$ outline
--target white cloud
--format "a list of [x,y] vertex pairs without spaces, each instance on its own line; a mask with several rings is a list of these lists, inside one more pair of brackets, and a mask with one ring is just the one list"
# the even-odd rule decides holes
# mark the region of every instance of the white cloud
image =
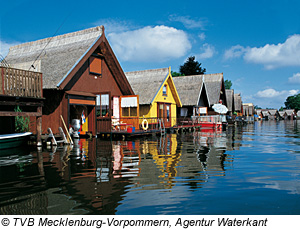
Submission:
[[281,97],[285,98],[285,97],[297,94],[300,91],[298,90],[291,90],[287,91],[287,90],[280,91],[276,91],[275,89],[270,88],[262,91],[258,91],[256,95],[256,97],[261,98],[276,98]]
[[200,54],[196,55],[197,57],[197,59],[207,59],[213,57],[213,56],[215,53],[216,52],[214,46],[210,45],[206,43],[205,43],[201,49],[202,52]]
[[173,58],[178,58],[186,55],[186,54],[191,48],[191,44],[186,33],[183,31],[175,28],[162,25],[162,26],[151,27],[149,26],[140,29],[118,33],[111,33],[107,35],[108,38],[111,43],[115,53],[119,59],[125,61],[146,62],[157,62],[166,61]]
[[246,48],[238,45],[233,47],[226,51],[225,50],[224,58],[235,58],[243,56],[244,60],[250,62],[264,65],[266,69],[273,69],[277,67],[288,66],[300,66],[300,35],[296,34],[297,35],[290,36],[284,43],[272,44],[266,44],[265,46],[261,47]]
[[260,91],[258,91],[254,96],[253,94],[251,102],[263,108],[275,108],[279,109],[282,106],[284,106],[284,102],[285,102],[288,96],[291,96],[299,93],[299,90],[286,90],[278,91],[272,88],[271,88]]
[[273,98],[285,95],[287,96],[296,94],[299,90],[294,90],[286,91],[287,90],[280,91],[276,91],[275,89],[269,88],[271,89],[267,89],[262,91],[258,91],[256,95],[257,97],[262,98]]
[[114,19],[102,19],[104,20],[99,20],[92,24],[95,26],[103,25],[105,29],[105,33],[119,33],[134,29],[137,28],[131,22],[127,21],[118,20]]
[[293,76],[288,79],[288,82],[294,84],[300,84],[300,73],[295,73],[297,74],[293,74]]
[[230,49],[225,51],[224,58],[227,59],[238,58],[245,54],[247,50],[247,48],[244,48],[244,47],[240,45],[237,45],[230,48]]
[[198,35],[198,38],[203,41],[207,38],[206,37],[205,33],[202,33]]
[[20,44],[16,42],[8,43],[10,42],[1,41],[0,39],[0,54],[4,57],[8,54],[9,50],[10,47],[15,45]]
[[184,16],[170,15],[169,18],[170,21],[181,22],[185,27],[189,29],[193,29],[197,28],[204,29],[206,22],[206,20],[202,19],[202,20],[200,19],[196,20],[192,19],[188,16]]
[[280,43],[276,45],[272,44],[270,45],[268,44],[263,47],[257,48],[252,48],[248,50],[244,58],[248,61],[251,62],[264,64],[267,69],[272,69],[278,66],[300,66],[300,35],[293,35],[287,39],[284,43]]

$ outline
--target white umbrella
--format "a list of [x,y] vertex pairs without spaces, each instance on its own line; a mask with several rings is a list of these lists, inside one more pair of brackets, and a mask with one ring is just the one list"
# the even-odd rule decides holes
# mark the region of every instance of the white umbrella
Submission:
[[228,110],[226,106],[221,104],[215,104],[211,107],[213,108],[215,112],[222,114],[226,114]]

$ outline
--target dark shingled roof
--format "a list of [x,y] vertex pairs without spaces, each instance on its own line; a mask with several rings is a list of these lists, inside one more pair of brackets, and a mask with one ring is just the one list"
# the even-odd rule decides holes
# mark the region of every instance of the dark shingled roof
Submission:
[[[103,26],[97,26],[97,27],[58,36],[48,38],[11,47],[7,56],[5,59],[9,63],[11,67],[28,70],[34,62],[35,71],[43,72],[43,88],[57,88],[62,79],[64,79],[69,72],[100,37],[103,33]],[[39,58],[35,61],[38,56]]]

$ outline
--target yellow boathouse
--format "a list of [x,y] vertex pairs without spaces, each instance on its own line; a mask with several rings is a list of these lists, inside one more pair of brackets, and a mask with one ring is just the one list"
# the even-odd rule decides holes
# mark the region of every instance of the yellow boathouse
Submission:
[[175,126],[177,122],[176,118],[177,114],[177,107],[181,107],[182,105],[173,80],[171,73],[171,68],[161,68],[163,69],[158,69],[139,71],[129,72],[125,73],[126,76],[135,94],[139,96],[139,114],[140,118],[146,118],[149,123],[156,123],[158,118],[162,118],[164,122],[165,127],[171,127]]

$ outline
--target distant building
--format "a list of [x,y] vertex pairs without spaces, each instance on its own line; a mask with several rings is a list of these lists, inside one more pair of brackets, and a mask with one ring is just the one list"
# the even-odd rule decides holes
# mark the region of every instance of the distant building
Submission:
[[234,113],[238,116],[242,116],[243,114],[243,110],[242,101],[241,94],[234,94]]
[[234,90],[232,89],[227,89],[225,90],[226,94],[227,105],[228,111],[228,115],[232,116],[234,111]]

